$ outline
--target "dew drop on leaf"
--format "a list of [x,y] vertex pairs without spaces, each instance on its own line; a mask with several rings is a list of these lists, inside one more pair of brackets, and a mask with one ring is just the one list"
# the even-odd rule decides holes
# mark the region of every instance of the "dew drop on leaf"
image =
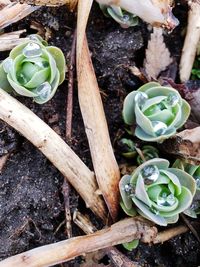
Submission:
[[42,54],[42,50],[39,44],[33,42],[29,42],[31,43],[28,43],[26,47],[23,50],[23,55],[28,58],[32,58],[41,56]]

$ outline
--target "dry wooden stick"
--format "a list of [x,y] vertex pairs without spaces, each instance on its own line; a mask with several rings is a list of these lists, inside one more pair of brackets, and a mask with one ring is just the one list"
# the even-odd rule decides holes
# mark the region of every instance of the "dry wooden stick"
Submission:
[[186,226],[180,225],[182,226],[179,226],[172,228],[166,230],[158,233],[157,237],[153,240],[153,244],[163,243],[177,236],[187,232],[188,230],[189,232],[189,228]]
[[194,2],[192,2],[190,7],[188,19],[188,23],[187,32],[181,57],[180,66],[180,78],[182,82],[189,80],[194,61],[196,54],[198,43],[200,40],[200,3]]
[[[107,254],[116,267],[139,267],[139,265],[135,262],[134,262],[129,259],[115,248],[116,247],[108,247],[101,250],[105,253],[102,254]],[[88,217],[82,214],[77,210],[74,212],[73,219],[74,223],[83,230],[86,234],[90,234],[94,233],[97,229],[96,228],[91,222]]]
[[50,266],[64,262],[74,258],[85,253],[93,252],[106,247],[132,241],[134,239],[141,239],[146,242],[151,242],[155,237],[157,233],[157,229],[149,224],[150,223],[139,218],[130,218],[118,222],[108,228],[89,235],[79,237],[75,237],[67,240],[37,248],[17,255],[9,258],[0,262],[0,267],[41,267]]
[[78,2],[78,0],[66,0],[66,4],[69,10],[72,12],[76,9]]
[[68,71],[68,91],[67,100],[66,119],[66,140],[71,140],[72,126],[73,105],[73,96],[74,78],[74,67],[75,63],[76,45],[76,40],[77,34],[76,29],[74,32],[72,46],[70,55],[70,59]]
[[67,4],[68,1],[66,0],[20,0],[17,2],[24,3],[31,5],[47,6],[61,6]]
[[9,153],[0,157],[0,175],[9,157]]
[[0,29],[2,29],[13,23],[14,23],[22,19],[30,14],[39,8],[40,7],[36,7],[25,4],[16,3],[12,3],[2,8],[4,9],[0,10]]
[[119,203],[119,189],[118,184],[120,179],[120,175],[119,170],[113,151],[109,135],[108,128],[105,116],[102,102],[96,78],[90,57],[86,37],[83,44],[82,54],[81,52],[80,57],[78,61],[79,65],[77,66],[78,82],[78,94],[80,107],[90,148],[93,164],[98,183],[102,194],[106,202],[113,220],[115,220],[117,216]]
[[[182,226],[179,226],[162,231],[158,233],[152,241],[153,244],[163,243],[178,235],[182,234],[188,231],[189,231],[189,229],[188,227],[184,225],[185,226],[180,225]],[[73,220],[76,225],[80,228],[87,234],[93,233],[96,229],[94,225],[93,225],[88,217],[82,214],[79,211],[75,211],[73,216]]]
[[0,90],[0,118],[6,122],[22,134],[40,150],[68,180],[81,196],[84,200],[88,208],[89,208],[98,216],[105,220],[106,214],[104,203],[100,196],[96,194],[97,186],[94,175],[80,159],[62,139],[53,130],[31,111],[22,104],[1,89]]
[[65,178],[63,184],[62,188],[62,192],[64,200],[65,211],[66,225],[66,229],[67,237],[70,238],[72,237],[72,228],[71,223],[72,217],[71,219],[70,202],[69,196],[70,192],[70,186],[68,182],[67,182]]
[[25,30],[20,30],[18,31],[11,32],[9,33],[5,33],[1,35],[0,36],[0,51],[8,51],[12,49],[16,46],[28,40],[28,38],[20,38],[20,35],[25,32],[27,31]]

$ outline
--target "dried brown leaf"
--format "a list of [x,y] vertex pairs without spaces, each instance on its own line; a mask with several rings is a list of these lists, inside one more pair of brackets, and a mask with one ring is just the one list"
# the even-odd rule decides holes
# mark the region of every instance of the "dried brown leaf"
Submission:
[[148,46],[146,52],[146,58],[144,64],[145,70],[149,79],[154,79],[156,80],[161,71],[164,71],[167,67],[169,65],[172,63],[172,58],[170,57],[170,53],[164,42],[164,39],[162,33],[162,29],[158,28],[154,28],[152,35],[151,33],[151,38],[148,43]]

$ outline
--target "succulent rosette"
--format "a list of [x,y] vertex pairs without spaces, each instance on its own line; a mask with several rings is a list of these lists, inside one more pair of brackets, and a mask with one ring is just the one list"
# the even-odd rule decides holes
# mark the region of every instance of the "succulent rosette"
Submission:
[[65,58],[61,50],[54,46],[47,46],[47,44],[40,36],[36,35],[31,35],[29,39],[23,43],[17,46],[10,52],[9,57],[2,62],[0,66],[0,87],[5,90],[9,92],[13,91],[19,95],[25,96],[33,98],[36,103],[42,104],[46,102],[51,99],[54,95],[59,85],[64,81],[65,75],[66,66],[65,62]]
[[191,205],[184,213],[189,216],[195,218],[197,218],[197,215],[200,214],[200,165],[194,165],[189,163],[184,160],[177,159],[174,163],[173,166],[174,168],[178,168],[188,173],[195,179],[196,185],[196,193],[193,199],[193,201]]
[[166,139],[174,135],[179,128],[183,126],[189,116],[190,112],[190,107],[188,103],[183,99],[181,97],[177,90],[170,87],[161,86],[159,83],[151,82],[144,85],[137,90],[132,92],[128,94],[124,101],[123,110],[123,116],[125,123],[131,126],[136,125],[135,134],[139,139],[146,141],[154,141],[161,142]]
[[192,176],[182,170],[174,168],[169,168],[169,161],[157,158],[148,161],[139,166],[133,173],[132,175],[127,175],[123,176],[119,184],[119,186],[121,197],[121,206],[128,215],[133,216],[137,213],[161,226],[165,226],[169,223],[173,223],[177,222],[180,213],[188,209],[191,204],[196,191],[196,182]]
[[138,17],[133,14],[130,13],[124,10],[118,6],[112,5],[113,6],[102,5],[104,4],[99,4],[101,9],[106,17],[111,17],[123,27],[129,27],[136,26],[138,23]]

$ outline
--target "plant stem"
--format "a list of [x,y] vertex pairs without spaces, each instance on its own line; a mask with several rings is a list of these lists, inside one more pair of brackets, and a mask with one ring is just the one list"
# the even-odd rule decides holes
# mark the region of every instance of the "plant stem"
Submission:
[[73,106],[73,96],[74,78],[75,59],[77,57],[75,56],[76,52],[76,46],[77,30],[75,29],[73,37],[73,40],[70,55],[70,59],[68,73],[68,91],[67,100],[66,119],[66,140],[71,140],[72,130],[72,124]]

